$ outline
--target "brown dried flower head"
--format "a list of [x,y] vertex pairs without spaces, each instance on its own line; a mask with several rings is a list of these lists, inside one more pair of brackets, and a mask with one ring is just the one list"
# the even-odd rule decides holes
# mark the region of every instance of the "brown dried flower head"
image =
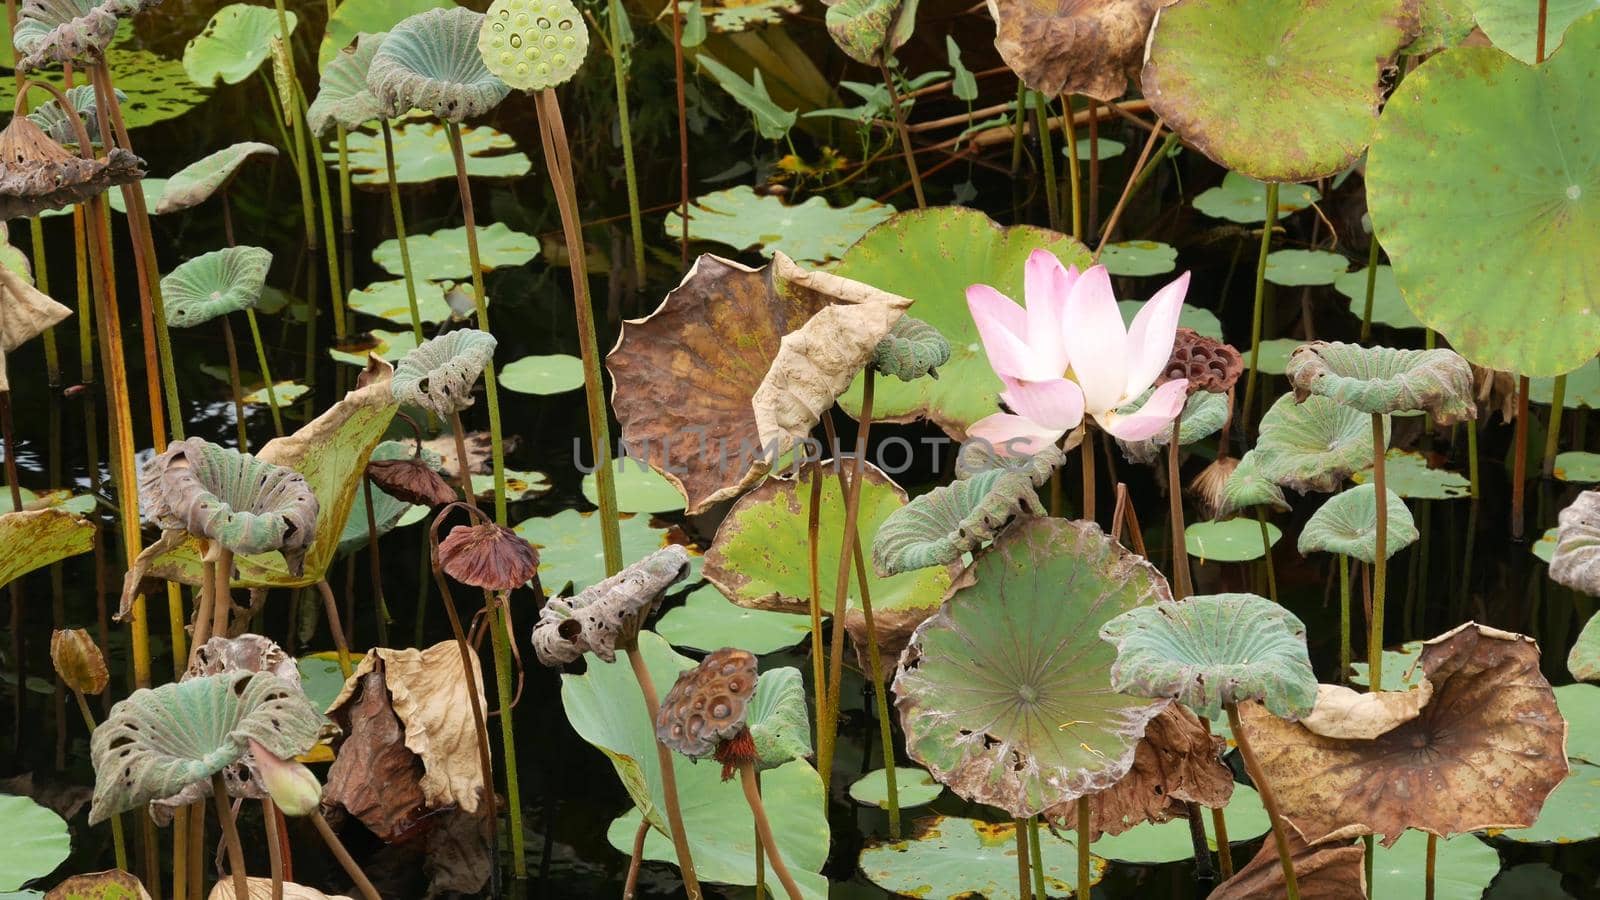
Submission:
[[732,740],[745,731],[749,702],[754,694],[757,682],[757,659],[751,652],[735,648],[723,648],[709,654],[698,666],[682,673],[662,701],[656,720],[656,733],[659,740],[668,747],[693,759],[711,756],[724,741]]
[[8,219],[31,216],[43,210],[54,209],[86,200],[115,186],[136,181],[144,177],[144,161],[124,148],[113,148],[103,159],[84,159],[69,152],[26,116],[16,115],[0,134],[0,218]]
[[1188,393],[1192,395],[1198,391],[1225,393],[1233,386],[1243,372],[1244,366],[1242,356],[1236,348],[1219,340],[1203,335],[1189,328],[1179,327],[1177,332],[1172,354],[1163,373],[1156,383],[1158,385],[1181,378],[1188,379]]
[[593,652],[607,663],[614,662],[616,648],[633,646],[645,621],[656,608],[664,592],[687,575],[690,563],[689,555],[682,546],[674,544],[657,551],[569,599],[553,598],[547,601],[533,630],[532,641],[539,660],[549,667],[574,661],[587,652]]
[[438,559],[444,572],[461,583],[492,590],[508,591],[524,585],[535,576],[538,565],[538,554],[534,547],[510,529],[487,521],[469,526],[455,526],[438,547]]
[[369,460],[365,473],[381,491],[395,498],[410,503],[434,508],[457,500],[457,494],[440,475],[420,459]]
[[68,688],[79,694],[98,695],[106,689],[109,678],[106,662],[100,649],[85,629],[64,629],[53,631],[50,650],[53,667]]

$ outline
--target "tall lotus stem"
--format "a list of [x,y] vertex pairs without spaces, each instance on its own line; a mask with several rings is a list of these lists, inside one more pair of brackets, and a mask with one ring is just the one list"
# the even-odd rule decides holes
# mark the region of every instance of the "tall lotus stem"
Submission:
[[1024,124],[1027,112],[1027,88],[1019,79],[1017,89],[1017,95],[1013,112],[1013,131],[1012,154],[1009,171],[1013,176],[1020,170],[1023,146]]
[[374,507],[372,479],[364,475],[362,479],[368,535],[369,576],[372,582],[371,588],[374,596],[377,629],[379,633],[379,645],[389,646],[388,626],[389,616],[383,591],[381,555],[378,542],[379,536],[376,524],[376,515]]
[[885,61],[879,61],[879,68],[890,100],[892,121],[899,138],[904,159],[908,169],[918,209],[926,209],[927,205],[920,174],[915,158],[915,153],[905,119],[905,112],[901,105],[901,98],[895,83],[894,76]]
[[760,794],[757,778],[753,764],[747,761],[739,765],[741,781],[746,799],[751,809],[756,830],[773,870],[791,900],[799,900],[803,896],[787,867],[776,845]]
[[685,87],[685,65],[683,47],[683,14],[680,0],[673,0],[670,4],[672,12],[675,84],[680,163],[680,261],[685,267],[689,264],[689,208],[690,190],[688,134]]
[[1041,165],[1044,175],[1049,227],[1059,231],[1061,220],[1054,155],[1050,131],[1049,113],[1045,98],[1042,94],[1033,93],[1033,103],[1042,159]]
[[1511,538],[1520,541],[1524,535],[1525,476],[1527,463],[1527,450],[1529,423],[1529,402],[1530,380],[1527,376],[1520,376],[1518,385],[1514,450],[1511,478],[1512,497],[1511,506]]
[[348,288],[353,286],[353,240],[354,230],[351,183],[347,131],[341,123],[336,128],[336,140],[339,169],[339,187],[341,226],[341,242],[343,273],[342,284]]
[[457,476],[465,503],[476,508],[476,493],[471,480],[471,466],[465,443],[465,428],[458,412],[453,412],[451,425],[456,457]]
[[[112,832],[116,863],[119,869],[127,870],[128,866],[126,846],[121,814],[110,816],[110,823]],[[75,698],[82,717],[88,730],[92,733],[97,726],[93,713],[82,691],[72,687],[72,692]]]
[[222,828],[229,858],[229,865],[234,891],[234,897],[250,897],[242,847],[228,797],[226,783],[220,771],[211,776],[214,803]]
[[[291,149],[299,186],[299,193],[307,259],[315,259],[319,241],[311,189],[309,168],[315,166],[320,173],[322,169],[321,160],[307,160],[306,128],[295,98],[278,98],[272,113],[277,121],[285,105],[290,109],[293,145]],[[286,45],[285,59],[289,84],[296,86],[295,93],[299,92],[294,53],[290,45],[291,33],[284,0],[274,0],[281,39]],[[307,369],[313,368],[314,360],[308,353]],[[273,90],[271,80],[266,78],[269,92]],[[307,281],[315,283],[314,273]],[[343,299],[336,297],[334,302],[339,303]]]
[[[344,338],[347,333],[344,286],[340,267],[338,245],[333,239],[333,210],[326,168],[321,162],[321,143],[319,138],[307,136],[321,207],[322,231],[327,237],[323,245],[329,273],[330,303],[334,318],[336,338]],[[296,129],[305,129],[303,124],[306,108],[306,102],[297,80],[292,77],[292,65],[291,61],[291,80],[294,95],[291,99]],[[283,0],[278,0],[278,6],[282,6]],[[288,54],[292,61],[292,52]]]
[[[809,594],[811,621],[811,655],[813,682],[816,701],[816,744],[820,751],[824,739],[823,722],[827,715],[826,655],[823,640],[822,626],[819,551],[820,506],[822,482],[820,459],[811,474],[808,507],[807,539]],[[826,811],[827,799],[824,795],[823,802]]]
[[1559,450],[1559,443],[1567,383],[1567,374],[1562,374],[1553,379],[1551,410],[1547,428],[1546,440],[1543,453],[1542,468],[1543,477],[1547,479],[1554,477],[1555,459]]
[[[277,398],[274,383],[254,309],[247,306],[245,311],[259,368],[265,384],[265,390],[274,426],[275,435],[280,437],[284,435],[280,408]],[[231,204],[226,184],[220,191],[224,222],[225,239],[229,248],[236,246],[235,233],[232,219]],[[234,389],[237,396],[239,386],[235,385]],[[241,441],[241,450],[246,449]],[[231,344],[231,331],[228,336]]]
[[413,337],[419,344],[423,339],[422,327],[403,211],[398,184],[391,126],[387,118],[380,118],[381,133],[383,139],[386,169],[387,192],[390,200],[391,214],[398,244],[407,297]]
[[1034,894],[1043,900],[1047,897],[1044,879],[1044,866],[1042,856],[1042,846],[1040,833],[1039,816],[1033,815],[1027,821],[1027,833]]
[[[544,89],[536,95],[536,106],[545,156],[559,207],[573,285],[574,308],[584,368],[585,395],[590,438],[594,454],[595,473],[605,567],[608,575],[617,573],[622,566],[619,518],[615,488],[615,473],[611,458],[609,424],[600,367],[600,357],[589,290],[585,246],[581,230],[569,144],[558,101],[553,89]],[[503,484],[497,480],[497,488],[503,492]]]
[[[1218,867],[1220,879],[1226,880],[1231,877],[1234,873],[1231,851],[1223,808],[1213,806],[1210,810],[1212,819],[1218,856]],[[1199,719],[1202,728],[1211,733],[1211,722],[1202,715]]]
[[[0,391],[0,439],[4,445],[4,472],[8,485],[11,510],[19,512],[23,510],[19,473],[16,461],[17,450],[14,435],[9,391]],[[8,586],[10,605],[11,650],[13,657],[13,674],[17,685],[26,683],[26,663],[23,639],[23,616],[24,600],[20,579],[15,579]],[[14,755],[20,755],[22,742],[22,724],[25,714],[24,691],[19,689],[13,712],[13,725]]]
[[271,881],[270,890],[270,900],[283,900],[283,885],[284,877],[282,848],[280,844],[276,808],[270,797],[261,799],[261,806],[267,839]]
[[1013,819],[1014,831],[1017,845],[1018,891],[1021,900],[1032,900],[1032,890],[1030,876],[1030,854],[1029,850],[1026,823],[1024,819]]
[[[655,743],[670,831],[688,900],[702,900],[702,894],[695,869],[678,799],[677,786],[672,754],[658,738]],[[642,654],[635,643],[625,649],[633,672],[640,686],[652,730],[659,714],[659,699],[653,680]]]
[[1246,376],[1246,387],[1243,407],[1244,429],[1247,435],[1250,431],[1257,377],[1259,370],[1261,337],[1266,288],[1265,273],[1270,252],[1272,233],[1275,226],[1279,210],[1279,188],[1277,182],[1269,182],[1266,186],[1266,217],[1262,227],[1262,233],[1255,279],[1250,362]]
[[1082,508],[1080,518],[1091,522],[1095,521],[1096,511],[1096,479],[1094,455],[1095,450],[1094,429],[1086,420],[1083,426],[1083,439],[1079,448],[1082,473]]
[[641,819],[633,840],[629,866],[625,881],[623,892],[623,900],[632,900],[636,897],[638,878],[642,862],[644,850],[644,844],[651,827],[649,820],[641,814]]
[[[458,192],[462,206],[469,258],[477,327],[484,332],[490,331],[476,231],[475,216],[459,125],[453,122],[446,122],[445,126],[455,165]],[[506,521],[506,486],[501,422],[495,369],[491,360],[484,368],[484,380],[489,416],[494,489],[495,521],[503,526]],[[521,835],[512,834],[520,847]],[[514,761],[508,761],[508,765],[514,765]]]
[[1374,228],[1370,239],[1366,273],[1366,282],[1359,340],[1364,345],[1370,338],[1371,326],[1376,284],[1377,266],[1380,253],[1380,245]]
[[1182,410],[1174,419],[1168,448],[1167,469],[1169,512],[1171,521],[1172,563],[1175,599],[1184,599],[1193,593],[1192,579],[1188,561],[1182,499],[1179,460]]
[[249,444],[245,418],[245,409],[244,396],[239,367],[237,346],[229,316],[223,315],[222,319],[224,339],[229,369],[230,388],[232,393],[236,422],[236,437],[239,451],[249,453]]
[[1375,547],[1374,551],[1372,612],[1368,645],[1369,687],[1371,691],[1380,691],[1384,622],[1384,607],[1386,588],[1388,515],[1385,471],[1386,455],[1382,414],[1372,414],[1374,456],[1373,479],[1375,494]]
[[1351,619],[1351,590],[1349,576],[1348,558],[1344,553],[1337,554],[1340,586],[1340,682],[1347,682],[1350,676],[1352,664]]
[[1263,546],[1263,559],[1268,585],[1268,596],[1275,602],[1279,602],[1274,562],[1272,556],[1272,545],[1264,507],[1258,505],[1255,509],[1255,514]]
[[343,625],[338,610],[338,605],[328,582],[324,579],[318,582],[316,586],[323,602],[324,611],[335,645],[342,676],[348,679],[353,672],[350,650]]
[[[852,469],[845,497],[845,519],[836,579],[831,633],[828,684],[829,708],[821,730],[826,741],[819,742],[819,768],[825,795],[830,781],[835,749],[840,701],[846,609],[854,542],[858,525],[861,484],[864,479],[864,461],[872,416],[875,382],[874,369],[869,365],[865,370],[861,410],[852,461]],[[835,457],[835,464],[842,466],[842,461]]]
[[213,544],[216,554],[214,573],[216,584],[213,594],[213,619],[210,636],[226,638],[231,637],[231,613],[232,609],[231,588],[231,581],[234,553],[218,544]]
[[[1076,146],[1076,137],[1070,95],[1062,95],[1061,100],[1063,111],[1062,125],[1066,148],[1066,158],[1068,174],[1068,185],[1067,198],[1071,205],[1070,215],[1071,227],[1071,235],[1075,238],[1083,238],[1080,166]],[[1049,159],[1047,163],[1053,167],[1054,161]],[[1062,219],[1068,219],[1063,214]]]
[[1267,811],[1274,839],[1285,879],[1285,889],[1288,900],[1299,900],[1299,892],[1284,822],[1274,790],[1261,768],[1240,721],[1236,704],[1227,704],[1225,709],[1246,770],[1257,790],[1263,805]]
[[1090,822],[1091,817],[1088,796],[1080,796],[1076,802],[1077,826],[1077,897],[1090,898],[1092,888],[1090,847],[1091,843]]
[[319,810],[315,810],[309,815],[317,831],[330,851],[353,882],[365,900],[383,900],[361,868],[356,863]]
[[623,155],[625,181],[629,205],[629,214],[636,287],[642,287],[646,276],[641,207],[631,130],[631,117],[627,88],[628,68],[622,30],[623,19],[627,14],[620,0],[611,0],[608,4],[608,22],[610,53],[612,59],[621,147]]

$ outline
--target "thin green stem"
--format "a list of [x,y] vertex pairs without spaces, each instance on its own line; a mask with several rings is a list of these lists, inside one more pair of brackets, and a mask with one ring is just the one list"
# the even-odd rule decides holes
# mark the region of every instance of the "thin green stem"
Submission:
[[1090,847],[1092,841],[1090,828],[1091,814],[1088,796],[1080,796],[1076,802],[1077,834],[1076,838],[1077,848],[1077,884],[1076,897],[1090,898],[1092,889],[1092,873]]
[[1370,339],[1372,317],[1376,284],[1377,266],[1380,253],[1380,245],[1374,228],[1370,239],[1366,273],[1365,295],[1359,337],[1359,341],[1364,344]]
[[1559,451],[1560,435],[1567,384],[1567,374],[1561,374],[1553,379],[1551,404],[1542,462],[1542,474],[1546,480],[1555,476],[1555,460]]
[[900,95],[895,83],[894,77],[886,62],[881,61],[879,66],[890,101],[892,121],[897,132],[905,162],[907,166],[918,209],[926,209],[927,206],[920,174],[915,157],[915,152],[905,120],[905,111],[902,107]]
[[1266,185],[1266,217],[1262,227],[1262,234],[1255,279],[1250,362],[1246,378],[1246,387],[1243,408],[1244,433],[1249,434],[1254,407],[1255,389],[1259,369],[1262,328],[1266,290],[1265,273],[1270,252],[1272,233],[1275,226],[1279,207],[1278,183],[1270,182]]
[[352,254],[354,231],[352,193],[347,133],[343,125],[336,125],[336,139],[339,173],[338,187],[340,200],[341,242],[343,270],[343,286],[348,289],[353,287],[353,263]]
[[[333,210],[326,166],[321,164],[321,140],[307,134],[304,139],[309,143],[312,167],[315,174],[321,210],[322,232],[326,237],[323,246],[329,273],[328,278],[331,292],[330,303],[333,314],[336,339],[347,335],[345,297],[339,258],[338,242],[334,241]],[[293,111],[296,132],[304,134],[304,120],[306,101],[296,82]],[[280,6],[284,0],[277,0]]]
[[380,123],[385,155],[387,190],[401,261],[413,336],[419,344],[423,339],[422,324],[410,254],[397,176],[393,145],[392,128],[387,118],[381,118]]
[[1299,900],[1299,891],[1285,825],[1274,790],[1261,768],[1240,720],[1236,705],[1228,704],[1225,709],[1246,770],[1257,790],[1263,805],[1267,811],[1275,843],[1285,878],[1285,890],[1288,900]]
[[284,435],[281,411],[276,394],[274,382],[256,315],[253,308],[247,307],[245,311],[259,368],[263,378],[275,434],[280,437]]
[[[321,161],[307,158],[307,139],[305,126],[296,98],[277,97],[271,81],[264,76],[274,101],[273,117],[278,118],[285,108],[289,108],[292,131],[292,149],[292,156],[299,184],[302,218],[307,250],[313,251],[318,247],[318,236],[308,169],[313,166],[321,170]],[[285,0],[274,0],[280,34],[287,43],[292,33],[288,24]],[[292,50],[285,54],[290,84],[298,84],[294,54]],[[331,230],[328,237],[331,244]]]
[[1062,129],[1066,144],[1066,159],[1068,174],[1068,199],[1070,206],[1071,236],[1081,239],[1083,235],[1083,214],[1081,198],[1081,176],[1070,95],[1064,95],[1060,98],[1063,109]]
[[1265,508],[1258,504],[1255,508],[1255,516],[1257,520],[1263,548],[1263,558],[1268,582],[1269,598],[1275,602],[1279,602],[1274,562],[1272,556],[1272,544],[1267,522]]
[[516,739],[514,730],[512,699],[514,695],[513,673],[514,667],[511,652],[511,642],[504,596],[489,605],[488,615],[495,663],[496,686],[503,754],[506,760],[504,768],[506,784],[508,826],[511,836],[512,868],[515,878],[526,878],[527,869],[525,857],[518,775]]
[[1013,819],[1018,873],[1018,889],[1020,900],[1032,900],[1032,888],[1030,876],[1030,856],[1027,825],[1026,820],[1019,818]]
[[632,246],[637,288],[642,288],[646,276],[641,207],[631,130],[631,113],[627,91],[628,68],[627,50],[623,43],[622,22],[627,13],[620,0],[608,0],[608,20],[618,116],[618,123],[623,156],[625,181],[628,198]]
[[1351,616],[1351,590],[1349,576],[1348,557],[1340,552],[1337,556],[1340,586],[1340,682],[1347,682],[1350,676],[1352,663]]
[[1520,541],[1524,535],[1525,523],[1524,513],[1527,465],[1527,449],[1530,423],[1529,406],[1530,378],[1521,375],[1518,382],[1516,419],[1511,478],[1511,522],[1510,529],[1512,539]]
[[1373,601],[1368,644],[1369,688],[1373,691],[1380,690],[1384,625],[1384,607],[1386,591],[1388,553],[1387,548],[1388,519],[1386,477],[1386,445],[1383,416],[1375,413],[1371,415],[1374,455],[1373,478],[1375,502],[1375,539],[1373,573]]
[[224,315],[222,321],[230,384],[235,412],[236,424],[236,436],[239,452],[249,453],[249,443],[245,417],[244,393],[239,369],[237,345],[229,317]]
[[1080,514],[1082,519],[1092,522],[1096,521],[1096,494],[1095,449],[1094,428],[1085,420],[1082,441],[1079,448],[1082,480],[1082,507]]
[[[811,470],[809,484],[807,540],[809,588],[811,659],[816,711],[816,743],[820,760],[824,751],[825,742],[829,740],[822,723],[827,717],[828,701],[826,675],[826,652],[823,640],[819,564],[819,538],[822,479],[821,466],[818,462]],[[829,800],[825,795],[823,801],[825,809]],[[831,759],[831,745],[827,752]]]
[[[127,852],[121,814],[110,817],[116,863],[119,869],[128,870]],[[85,697],[81,691],[74,689],[72,691],[85,724],[91,735],[97,727],[94,715]]]
[[1028,841],[1034,894],[1041,899],[1048,897],[1044,881],[1044,867],[1042,857],[1042,847],[1039,818],[1036,814],[1027,820]]
[[1464,424],[1467,430],[1467,445],[1470,491],[1470,495],[1473,500],[1479,499],[1480,494],[1478,439],[1478,430],[1476,421],[1469,421]]
[[1035,118],[1042,156],[1041,167],[1044,174],[1049,226],[1055,230],[1059,230],[1061,220],[1057,179],[1050,129],[1049,116],[1046,100],[1042,94],[1032,93]]

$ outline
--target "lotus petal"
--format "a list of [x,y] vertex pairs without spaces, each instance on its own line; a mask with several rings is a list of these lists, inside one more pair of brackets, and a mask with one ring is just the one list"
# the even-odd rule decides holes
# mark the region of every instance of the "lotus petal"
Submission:
[[[1179,429],[1180,446],[1186,446],[1204,439],[1218,432],[1227,422],[1231,414],[1228,394],[1193,391],[1185,402]],[[1153,462],[1164,448],[1170,443],[1172,432],[1171,427],[1164,427],[1149,438],[1133,441],[1115,438],[1124,458],[1131,462],[1145,464]],[[1118,413],[1130,414],[1144,405],[1154,391],[1152,388]]]
[[485,15],[460,7],[426,10],[397,23],[373,57],[368,70],[368,86],[387,118],[397,118],[415,107],[429,111],[439,118],[454,123],[486,113],[509,94],[509,86],[486,68],[478,47],[479,31]]
[[[1324,503],[1305,524],[1298,541],[1298,549],[1302,556],[1315,552],[1341,553],[1372,565],[1376,558],[1376,516],[1375,489],[1372,484],[1361,484],[1336,494]],[[1389,558],[1418,539],[1419,534],[1409,509],[1402,498],[1391,490],[1386,490],[1387,506],[1385,556]]]
[[1356,344],[1317,341],[1299,346],[1291,355],[1286,371],[1298,401],[1312,395],[1323,396],[1367,414],[1427,411],[1441,427],[1477,418],[1472,370],[1466,360],[1450,349],[1411,350],[1382,347],[1363,347]]
[[1054,0],[1040,3],[1027,0],[991,0],[989,7],[997,26],[995,45],[1006,65],[1031,89],[1050,97],[1066,94],[1084,94],[1105,102],[1116,100],[1126,92],[1130,80],[1137,81],[1147,39],[1158,9],[1171,0]]
[[[1311,491],[1334,492],[1349,476],[1372,466],[1374,455],[1371,420],[1369,416],[1329,398],[1312,395],[1299,402],[1291,395],[1284,395],[1275,402],[1260,422],[1255,453],[1259,454],[1259,471],[1278,484],[1303,493]],[[1387,418],[1384,423],[1386,445],[1390,424]]]
[[1387,848],[1409,827],[1443,837],[1479,829],[1524,827],[1534,822],[1546,798],[1569,773],[1564,748],[1567,728],[1548,682],[1540,672],[1538,645],[1530,638],[1468,623],[1424,644],[1420,661],[1423,677],[1432,684],[1433,695],[1417,716],[1372,739],[1325,737],[1250,704],[1241,708],[1242,725],[1278,795],[1284,817],[1307,839],[1316,842],[1366,834],[1382,834]]
[[878,528],[872,543],[873,566],[880,575],[888,576],[925,567],[956,563],[966,554],[995,539],[999,532],[1016,518],[1029,515],[1041,516],[1048,514],[1027,475],[996,469],[932,489],[889,515]]
[[1549,566],[1550,577],[1558,583],[1592,596],[1600,595],[1600,491],[1585,491],[1558,514],[1557,544]]
[[671,545],[635,562],[616,574],[568,599],[552,598],[546,601],[533,631],[532,641],[540,662],[548,666],[556,666],[575,661],[585,653],[592,652],[607,663],[615,662],[615,650],[633,646],[645,621],[657,608],[666,590],[687,577],[690,560],[687,552],[679,545]]
[[1146,727],[1168,704],[1116,693],[1111,681],[1114,648],[1096,639],[1100,627],[1121,613],[1169,597],[1165,579],[1145,560],[1123,549],[1092,524],[1040,517],[1019,522],[972,562],[938,612],[918,627],[900,660],[893,687],[909,755],[964,799],[996,806],[1018,819],[1111,787],[1128,774]]
[[383,111],[367,84],[367,77],[373,59],[388,33],[363,33],[357,35],[353,45],[339,50],[323,67],[317,95],[306,111],[306,123],[314,134],[322,136],[337,124],[353,131],[383,116]]
[[1198,596],[1136,608],[1106,623],[1099,636],[1116,646],[1116,660],[1110,671],[1113,688],[1139,696],[1176,699],[1203,717],[1215,719],[1222,715],[1224,707],[1250,700],[1261,701],[1274,715],[1293,720],[1312,712],[1318,687],[1307,654],[1304,624],[1284,607],[1253,594],[1233,593]]

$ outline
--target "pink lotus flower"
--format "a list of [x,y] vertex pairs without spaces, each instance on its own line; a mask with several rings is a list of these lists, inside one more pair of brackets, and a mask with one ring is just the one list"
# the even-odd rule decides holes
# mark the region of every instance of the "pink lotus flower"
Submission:
[[971,425],[968,437],[986,440],[1003,452],[1032,453],[1079,426],[1086,414],[1111,435],[1129,441],[1147,439],[1167,427],[1185,406],[1187,382],[1181,379],[1165,383],[1133,414],[1117,412],[1137,400],[1160,376],[1170,356],[1189,279],[1188,272],[1161,289],[1140,310],[1129,329],[1125,326],[1105,268],[1097,264],[1080,274],[1075,267],[1066,269],[1052,253],[1035,249],[1025,265],[1025,307],[985,284],[968,287],[967,300],[992,368],[1006,386],[999,396],[1013,413],[996,413]]

